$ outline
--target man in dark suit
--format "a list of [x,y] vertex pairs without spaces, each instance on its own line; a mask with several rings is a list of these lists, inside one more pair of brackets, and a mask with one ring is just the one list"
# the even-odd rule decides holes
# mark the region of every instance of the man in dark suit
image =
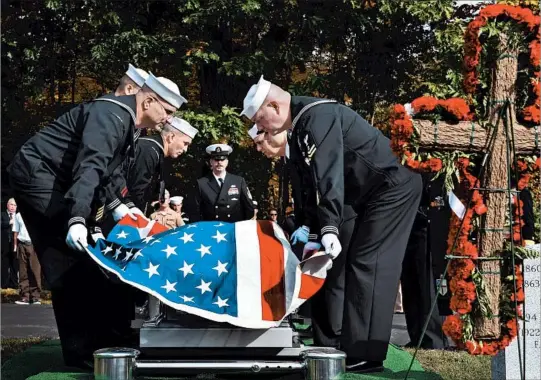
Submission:
[[16,254],[14,250],[13,239],[13,234],[12,230],[17,208],[16,201],[12,198],[7,201],[7,209],[1,213],[1,229],[2,233],[1,240],[1,251],[2,255],[1,260],[1,288],[7,288],[18,289],[18,266]]
[[211,170],[211,173],[197,180],[197,184],[193,204],[193,215],[189,215],[192,222],[201,221],[212,221],[235,222],[252,219],[254,216],[254,206],[252,198],[245,181],[243,177],[227,173],[228,157],[232,151],[231,147],[225,144],[214,144],[207,147],[206,151],[210,158],[209,162]]

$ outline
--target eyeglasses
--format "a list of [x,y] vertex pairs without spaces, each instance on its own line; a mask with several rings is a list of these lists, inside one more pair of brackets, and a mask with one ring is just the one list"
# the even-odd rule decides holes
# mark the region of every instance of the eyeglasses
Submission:
[[164,111],[167,116],[171,116],[174,112],[174,110],[170,110],[165,108],[161,101],[156,98],[152,96],[149,97],[152,99],[160,105]]

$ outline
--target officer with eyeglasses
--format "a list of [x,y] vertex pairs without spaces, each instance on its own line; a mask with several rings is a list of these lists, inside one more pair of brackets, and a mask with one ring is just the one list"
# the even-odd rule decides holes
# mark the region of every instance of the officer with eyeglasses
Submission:
[[228,158],[232,151],[231,147],[225,144],[214,144],[206,147],[206,152],[209,156],[209,165],[212,172],[196,181],[197,183],[192,206],[193,210],[190,216],[190,222],[203,221],[212,221],[235,222],[252,219],[255,211],[253,200],[244,178],[227,172],[226,170],[229,162]]

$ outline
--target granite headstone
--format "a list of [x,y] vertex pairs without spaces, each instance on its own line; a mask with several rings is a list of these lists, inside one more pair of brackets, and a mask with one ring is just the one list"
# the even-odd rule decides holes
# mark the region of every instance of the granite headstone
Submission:
[[[498,353],[492,360],[492,380],[537,380],[541,379],[541,258],[524,260],[524,282],[525,300],[523,312],[524,312],[524,321],[519,322],[519,333],[520,337],[515,338],[512,342],[505,350]],[[541,246],[538,244],[528,248],[540,250]],[[521,360],[523,373],[521,377]],[[519,339],[520,341],[520,357],[519,354]]]

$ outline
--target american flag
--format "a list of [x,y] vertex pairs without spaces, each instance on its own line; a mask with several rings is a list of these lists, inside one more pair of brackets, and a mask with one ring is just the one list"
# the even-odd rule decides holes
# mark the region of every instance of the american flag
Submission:
[[89,246],[87,251],[100,266],[119,277],[122,281],[148,293],[172,308],[215,321],[228,323],[245,328],[267,328],[276,326],[316,292],[324,282],[329,258],[317,252],[310,258],[301,263],[293,252],[281,228],[275,222],[250,220],[234,223],[212,222],[198,222],[169,230],[154,221],[148,221],[139,217],[136,222],[127,216],[115,226],[106,238],[97,237],[95,246]]

